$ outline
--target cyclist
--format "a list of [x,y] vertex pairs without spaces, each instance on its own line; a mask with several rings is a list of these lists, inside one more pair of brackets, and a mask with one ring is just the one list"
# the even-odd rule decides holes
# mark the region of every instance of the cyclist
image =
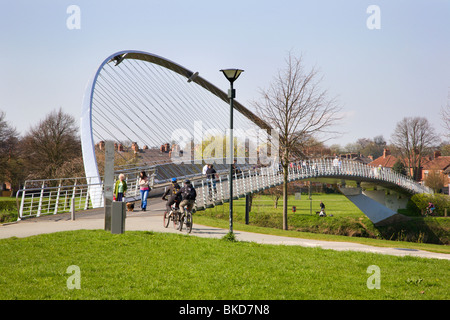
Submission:
[[184,185],[176,194],[182,197],[180,205],[180,210],[182,215],[184,212],[184,206],[187,206],[187,211],[191,211],[196,199],[196,191],[192,184],[191,184],[190,180],[186,179],[184,182]]
[[433,203],[431,202],[429,202],[429,204],[427,208],[427,212],[428,211],[430,215],[433,215],[433,213],[435,209],[435,207]]
[[[163,193],[162,199],[167,201],[166,206],[167,212],[171,214],[172,210],[171,205],[175,204],[177,210],[179,209],[179,205],[181,200],[181,198],[178,194],[178,193],[181,188],[179,184],[178,185],[177,180],[176,178],[172,178],[171,180],[172,184],[168,187],[164,194]],[[166,198],[169,194],[169,199],[167,200]]]

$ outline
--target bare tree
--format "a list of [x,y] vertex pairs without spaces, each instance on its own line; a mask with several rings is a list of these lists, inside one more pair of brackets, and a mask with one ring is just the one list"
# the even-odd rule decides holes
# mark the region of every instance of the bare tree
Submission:
[[407,169],[409,175],[415,180],[419,180],[419,172],[423,162],[423,157],[430,153],[432,149],[431,148],[438,143],[439,139],[434,130],[426,118],[422,117],[406,117],[398,123],[391,137],[392,144],[396,147]]
[[441,115],[444,127],[445,131],[446,129],[446,134],[444,134],[448,137],[450,137],[450,103],[446,103],[448,104],[446,106],[441,108],[440,115]]
[[20,185],[20,181],[23,177],[23,173],[22,162],[19,156],[19,150],[18,146],[19,142],[19,135],[15,128],[10,125],[6,120],[6,113],[0,110],[0,183],[9,182],[14,191]]
[[319,88],[322,79],[314,66],[308,72],[303,65],[302,57],[295,57],[290,52],[286,60],[286,66],[274,79],[269,88],[261,91],[261,100],[253,103],[257,111],[279,134],[279,155],[284,173],[283,196],[283,229],[287,230],[288,226],[287,218],[288,204],[288,167],[295,150],[311,137],[321,133],[332,132],[331,127],[339,120],[338,113],[342,110],[338,106],[335,99],[329,99],[327,91]]
[[74,117],[65,113],[60,109],[51,113],[35,127],[32,127],[22,140],[22,148],[23,156],[30,171],[32,178],[57,178],[57,173],[61,173],[66,162],[71,161],[78,157],[81,157],[81,143],[78,134],[78,129],[75,123]]

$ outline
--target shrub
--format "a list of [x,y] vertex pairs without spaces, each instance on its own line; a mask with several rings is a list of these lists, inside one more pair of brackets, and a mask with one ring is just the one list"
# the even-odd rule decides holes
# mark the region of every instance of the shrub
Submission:
[[448,212],[450,208],[450,205],[449,196],[448,196],[441,194],[416,194],[411,197],[411,201],[416,205],[418,209],[422,210],[426,210],[428,206],[429,202],[431,202],[435,205],[436,209],[436,213],[443,216],[446,208]]
[[0,211],[16,211],[17,209],[16,204],[16,200],[14,199],[12,200],[8,200],[0,201]]
[[0,223],[9,222],[17,220],[17,213],[16,200],[14,199],[9,200],[8,198],[8,200],[0,201]]

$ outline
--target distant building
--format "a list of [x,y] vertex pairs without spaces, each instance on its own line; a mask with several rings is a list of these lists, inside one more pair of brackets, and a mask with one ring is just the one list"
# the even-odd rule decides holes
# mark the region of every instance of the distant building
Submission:
[[448,194],[448,188],[450,180],[450,156],[441,156],[440,151],[435,151],[432,159],[423,165],[421,179],[423,181],[425,181],[430,173],[434,171],[441,175],[442,174],[444,187],[447,194]]
[[380,165],[383,167],[388,168],[392,168],[397,161],[398,160],[395,156],[391,155],[390,150],[386,148],[383,151],[383,155],[368,163],[369,166],[377,167]]
[[373,158],[369,156],[370,157],[366,157],[360,154],[356,153],[348,153],[344,154],[340,154],[339,157],[342,159],[350,160],[358,162],[363,164],[367,164],[374,160],[373,159]]

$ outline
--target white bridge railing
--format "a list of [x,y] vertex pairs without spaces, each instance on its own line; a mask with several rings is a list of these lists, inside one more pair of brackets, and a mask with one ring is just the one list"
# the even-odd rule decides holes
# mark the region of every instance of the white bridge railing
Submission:
[[[311,159],[306,161],[298,163],[291,163],[288,169],[288,177],[289,181],[304,180],[327,177],[341,179],[364,181],[376,183],[381,183],[399,187],[412,194],[419,193],[433,193],[433,190],[414,181],[410,178],[386,168],[379,168],[373,167],[357,162],[349,160],[342,160],[335,166],[332,159]],[[256,192],[279,185],[283,184],[283,174],[282,167],[276,166],[266,167],[235,173],[233,181],[233,198],[243,197],[247,194]],[[214,206],[229,201],[228,175],[219,175],[215,182],[215,189],[212,181],[205,179],[196,182],[194,186],[200,191],[196,201],[197,208],[200,209]]]
[[[72,202],[75,206],[74,210],[86,210],[93,207],[92,196],[103,199],[103,182],[92,183],[90,178],[72,178],[68,179],[38,180],[28,180],[22,189],[16,193],[19,215],[18,219],[45,214],[53,214],[70,211]],[[341,160],[336,166],[331,159],[310,159],[296,163],[291,163],[288,169],[288,177],[289,181],[328,177],[332,178],[373,182],[399,187],[410,193],[434,193],[431,189],[387,168],[376,168],[353,161],[347,160]],[[269,167],[255,168],[245,165],[246,169],[234,173],[233,186],[233,198],[237,198],[272,187],[283,184],[283,173],[281,167],[274,165]],[[220,170],[218,177],[214,182],[199,174],[185,175],[191,179],[197,191],[196,207],[199,210],[229,201],[228,170]],[[154,180],[156,169],[152,167],[150,171],[142,167],[115,172],[117,178],[119,173],[124,173],[129,187],[125,198],[131,201],[139,200],[140,195],[138,180],[140,171],[144,170],[152,176],[152,187],[164,186]],[[98,176],[91,179],[98,182]]]
[[[96,199],[100,199],[100,203],[95,207],[104,206],[103,191],[103,179],[98,177],[87,178],[85,177],[78,177],[74,178],[49,179],[37,180],[29,180],[25,181],[23,188],[16,193],[16,199],[18,210],[18,220],[29,217],[66,212],[73,210],[86,210],[94,207],[91,200]],[[145,168],[136,168],[132,169],[115,171],[115,179],[118,179],[119,174],[123,173],[127,182],[128,188],[126,196],[136,198],[140,196],[139,185],[139,173]],[[154,170],[145,170],[150,177],[153,185]]]

